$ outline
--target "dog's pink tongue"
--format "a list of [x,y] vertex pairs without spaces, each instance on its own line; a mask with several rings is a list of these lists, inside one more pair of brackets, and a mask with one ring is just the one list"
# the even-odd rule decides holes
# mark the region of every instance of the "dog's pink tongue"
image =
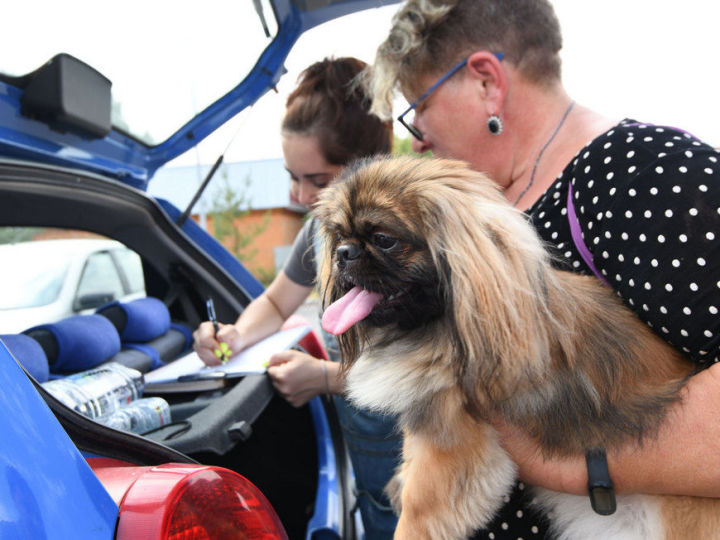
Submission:
[[370,292],[357,286],[331,305],[324,311],[322,319],[322,326],[328,332],[334,335],[338,335],[343,333],[356,323],[368,316],[376,304],[382,299],[382,295],[378,293]]

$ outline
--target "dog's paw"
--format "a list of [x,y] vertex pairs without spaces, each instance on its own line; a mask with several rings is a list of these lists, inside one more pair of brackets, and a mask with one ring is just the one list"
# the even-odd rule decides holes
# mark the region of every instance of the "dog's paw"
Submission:
[[402,505],[401,502],[402,491],[403,485],[402,472],[398,471],[391,479],[385,487],[385,492],[387,495],[393,508],[397,514],[400,514]]

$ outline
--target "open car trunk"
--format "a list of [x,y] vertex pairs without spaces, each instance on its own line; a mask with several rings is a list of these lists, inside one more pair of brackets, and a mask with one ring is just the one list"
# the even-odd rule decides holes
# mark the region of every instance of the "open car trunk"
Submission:
[[[341,527],[342,537],[354,538],[349,485],[343,481],[349,472],[331,401],[317,398],[308,405],[295,409],[275,394],[266,375],[248,375],[219,390],[164,394],[171,407],[172,423],[142,436],[117,431],[80,416],[37,386],[77,446],[90,454],[116,458],[145,465],[184,460],[225,467],[244,475],[259,487],[276,510],[291,539],[305,537],[308,525],[329,502],[316,500],[319,492],[326,496],[327,476],[337,476],[337,491],[345,519]],[[52,167],[35,166],[17,161],[0,161],[0,227],[48,227],[86,231],[119,241],[141,257],[146,296],[158,299],[166,306],[172,321],[192,330],[206,318],[205,300],[213,297],[219,320],[233,321],[251,300],[251,288],[256,294],[258,285],[249,280],[244,287],[237,278],[237,268],[224,268],[197,245],[190,235],[205,235],[191,220],[181,230],[158,203],[142,192],[105,178]],[[212,248],[212,238],[205,237],[206,249]]]

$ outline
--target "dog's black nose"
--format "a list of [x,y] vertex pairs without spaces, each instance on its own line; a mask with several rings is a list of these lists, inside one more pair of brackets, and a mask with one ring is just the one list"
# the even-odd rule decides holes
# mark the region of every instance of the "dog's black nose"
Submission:
[[349,244],[344,244],[338,247],[336,252],[338,263],[344,263],[356,259],[360,256],[361,252],[361,248],[356,244],[352,243],[347,243]]

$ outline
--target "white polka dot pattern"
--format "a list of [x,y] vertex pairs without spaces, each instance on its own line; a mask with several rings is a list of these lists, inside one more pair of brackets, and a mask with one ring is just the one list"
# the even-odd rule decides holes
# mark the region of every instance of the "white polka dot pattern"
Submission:
[[477,532],[472,539],[521,540],[541,539],[547,537],[547,521],[530,504],[530,493],[523,482],[518,482],[511,494],[505,497],[505,505],[500,513],[486,529]]
[[[565,270],[592,274],[575,247],[569,228],[566,205],[569,181],[573,183],[574,204],[585,245],[593,255],[594,264],[628,306],[663,338],[701,364],[717,362],[720,356],[720,206],[720,153],[681,131],[626,120],[582,149],[540,200],[527,212],[539,233]],[[524,485],[519,482],[509,500],[493,522],[473,537],[512,540],[548,537],[547,523],[528,503]]]
[[565,262],[565,269],[591,273],[572,242],[564,209],[569,181],[573,184],[574,203],[585,244],[593,255],[595,266],[630,307],[666,340],[698,362],[705,364],[720,361],[720,321],[709,308],[720,303],[720,290],[716,285],[720,267],[720,153],[684,132],[626,120],[582,150],[543,197],[528,211],[540,234]]

